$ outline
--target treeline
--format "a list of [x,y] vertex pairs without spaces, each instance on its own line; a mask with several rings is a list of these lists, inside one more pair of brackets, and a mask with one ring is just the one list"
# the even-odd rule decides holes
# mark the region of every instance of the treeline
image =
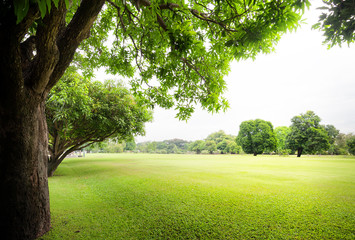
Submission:
[[99,143],[94,144],[89,148],[87,148],[88,151],[96,153],[100,152],[103,153],[120,153],[124,152],[143,153],[150,153],[171,154],[181,154],[189,152],[191,142],[186,140],[178,139],[174,139],[161,141],[145,142],[139,143],[137,144],[133,141],[116,141],[112,139]]
[[226,134],[223,130],[208,135],[204,140],[188,141],[180,139],[175,139],[160,141],[143,142],[137,144],[133,141],[123,142],[125,141],[117,142],[111,139],[104,142],[92,145],[88,150],[95,152],[120,153],[123,152],[146,153],[175,154],[193,153],[200,154],[239,154],[244,153],[257,155],[258,154],[277,154],[281,155],[296,154],[300,156],[304,154],[340,155],[355,154],[355,135],[341,133],[332,125],[324,125],[320,124],[321,120],[312,110],[292,118],[290,127],[282,126],[274,128],[271,122],[259,119],[251,120],[242,122],[237,136]]
[[138,143],[137,146],[136,152],[151,153],[158,153],[167,154],[174,153],[178,154],[183,153],[196,153],[198,154],[203,153],[207,154],[220,153],[222,154],[227,153],[241,153],[241,147],[236,144],[235,140],[235,136],[229,135],[222,131],[210,134],[205,140],[189,141],[179,139],[175,139],[162,141],[158,141]]
[[245,153],[251,154],[274,153],[282,155],[295,154],[295,152],[299,158],[302,154],[324,154],[338,155],[355,154],[355,136],[352,134],[345,134],[341,133],[332,125],[321,125],[321,118],[312,111],[307,111],[306,113],[295,116],[291,119],[291,124],[289,127],[285,126],[278,127],[274,129],[271,122],[259,119],[245,121],[241,123],[238,135],[236,141],[242,148]]
[[139,143],[137,144],[133,141],[116,141],[112,139],[106,140],[106,141],[94,144],[85,150],[96,153],[98,152],[105,153],[120,153],[124,152],[145,153],[174,154],[196,153],[199,154],[201,153],[206,154],[213,154],[222,153],[220,154],[231,153],[233,154],[238,153],[242,153],[242,148],[235,143],[236,138],[235,136],[224,133],[224,131],[219,131],[209,135],[205,140],[189,141],[184,140],[180,139],[175,139],[160,141],[151,141]]

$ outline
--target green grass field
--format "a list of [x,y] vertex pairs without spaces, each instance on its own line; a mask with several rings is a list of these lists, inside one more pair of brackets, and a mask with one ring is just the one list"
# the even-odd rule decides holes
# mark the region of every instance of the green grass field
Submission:
[[49,179],[52,220],[52,230],[40,239],[355,239],[355,157],[345,157],[303,156],[299,158],[294,157],[231,155],[172,155],[124,154],[95,154],[82,158],[66,159],[57,170],[56,175]]

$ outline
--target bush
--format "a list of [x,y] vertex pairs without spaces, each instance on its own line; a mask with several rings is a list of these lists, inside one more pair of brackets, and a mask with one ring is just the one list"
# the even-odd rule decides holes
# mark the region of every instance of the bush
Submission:
[[278,152],[280,156],[287,156],[291,154],[292,152],[292,150],[290,149],[282,149],[284,150],[279,150],[279,152]]

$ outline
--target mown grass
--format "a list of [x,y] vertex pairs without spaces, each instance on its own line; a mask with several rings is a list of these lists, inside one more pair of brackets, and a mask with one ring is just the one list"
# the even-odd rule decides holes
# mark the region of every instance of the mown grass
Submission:
[[276,156],[194,155],[102,154],[88,156],[84,158],[67,159],[61,164],[54,177],[49,179],[52,220],[52,230],[42,239],[355,239],[355,157],[282,157]]

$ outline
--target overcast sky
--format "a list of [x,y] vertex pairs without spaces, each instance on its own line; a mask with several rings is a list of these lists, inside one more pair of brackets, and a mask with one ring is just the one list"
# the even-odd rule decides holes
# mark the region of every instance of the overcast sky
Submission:
[[[329,50],[322,43],[323,39],[321,31],[311,30],[311,26],[317,21],[320,10],[315,10],[313,6],[304,16],[308,24],[304,25],[295,32],[283,36],[274,53],[266,55],[259,55],[255,61],[250,60],[232,63],[230,75],[226,77],[228,89],[224,96],[229,100],[230,106],[226,113],[213,114],[197,109],[189,121],[180,121],[175,118],[176,111],[157,108],[154,111],[154,119],[152,123],[146,124],[146,136],[136,138],[136,142],[149,141],[157,141],[178,138],[188,140],[204,139],[212,132],[222,130],[229,134],[237,135],[240,123],[244,121],[258,118],[269,121],[275,126],[290,126],[290,118],[312,109],[321,118],[323,124],[331,124],[344,133],[355,132],[355,45],[349,47],[345,44],[342,48],[336,47]],[[321,1],[312,1],[319,5]]]

